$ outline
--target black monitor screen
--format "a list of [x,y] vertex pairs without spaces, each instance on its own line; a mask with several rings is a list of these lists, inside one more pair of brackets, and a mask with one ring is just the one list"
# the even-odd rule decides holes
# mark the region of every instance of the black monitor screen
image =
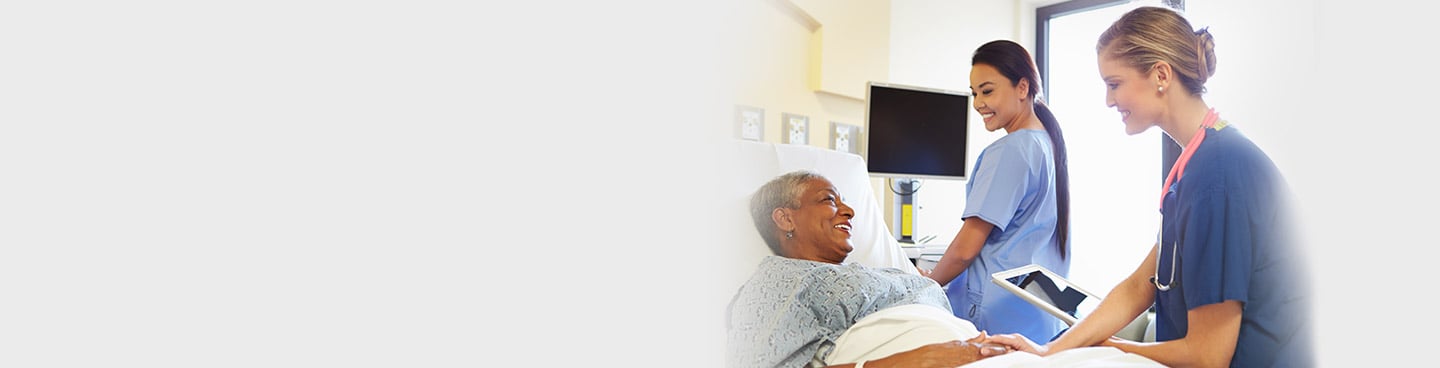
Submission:
[[871,82],[868,87],[866,119],[867,131],[867,164],[870,175],[903,178],[965,179],[967,175],[967,122],[971,106],[969,94],[961,92]]

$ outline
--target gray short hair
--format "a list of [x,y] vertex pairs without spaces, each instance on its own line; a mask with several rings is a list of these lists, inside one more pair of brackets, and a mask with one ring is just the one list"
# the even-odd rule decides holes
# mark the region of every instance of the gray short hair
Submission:
[[803,194],[804,188],[803,184],[811,180],[825,178],[817,173],[806,170],[799,170],[776,177],[760,187],[751,197],[750,206],[751,215],[757,230],[770,248],[777,255],[782,255],[780,244],[780,240],[776,234],[778,230],[771,215],[776,208],[790,208],[794,209],[800,207],[800,198]]

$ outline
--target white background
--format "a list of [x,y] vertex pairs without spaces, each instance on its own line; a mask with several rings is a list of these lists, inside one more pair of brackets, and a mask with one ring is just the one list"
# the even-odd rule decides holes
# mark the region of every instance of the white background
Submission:
[[280,1],[212,2],[142,1],[138,2],[52,2],[6,5],[0,18],[0,227],[0,365],[189,367],[599,365],[717,362],[723,338],[719,309],[727,299],[705,285],[718,265],[696,261],[720,253],[709,213],[707,137],[724,137],[731,109],[710,79],[721,70],[724,7],[654,1],[528,3]]

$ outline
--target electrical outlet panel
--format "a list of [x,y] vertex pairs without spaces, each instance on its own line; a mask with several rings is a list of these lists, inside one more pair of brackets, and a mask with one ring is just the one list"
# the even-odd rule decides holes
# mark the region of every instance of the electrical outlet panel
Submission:
[[764,129],[764,110],[759,108],[748,106],[737,106],[736,113],[737,138],[753,141],[762,141]]
[[783,135],[784,143],[791,144],[808,144],[808,117],[800,115],[788,113],[783,113],[782,118],[785,129]]
[[830,148],[837,151],[859,154],[859,144],[861,139],[858,126],[831,121],[831,137]]

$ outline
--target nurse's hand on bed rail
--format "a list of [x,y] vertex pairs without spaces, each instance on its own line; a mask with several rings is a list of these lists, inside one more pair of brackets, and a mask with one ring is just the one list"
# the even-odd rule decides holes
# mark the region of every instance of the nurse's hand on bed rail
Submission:
[[984,340],[984,343],[1004,346],[1014,351],[1021,351],[1043,356],[1048,351],[1048,347],[1043,345],[1038,344],[1019,334],[1001,334],[999,335],[990,336]]

